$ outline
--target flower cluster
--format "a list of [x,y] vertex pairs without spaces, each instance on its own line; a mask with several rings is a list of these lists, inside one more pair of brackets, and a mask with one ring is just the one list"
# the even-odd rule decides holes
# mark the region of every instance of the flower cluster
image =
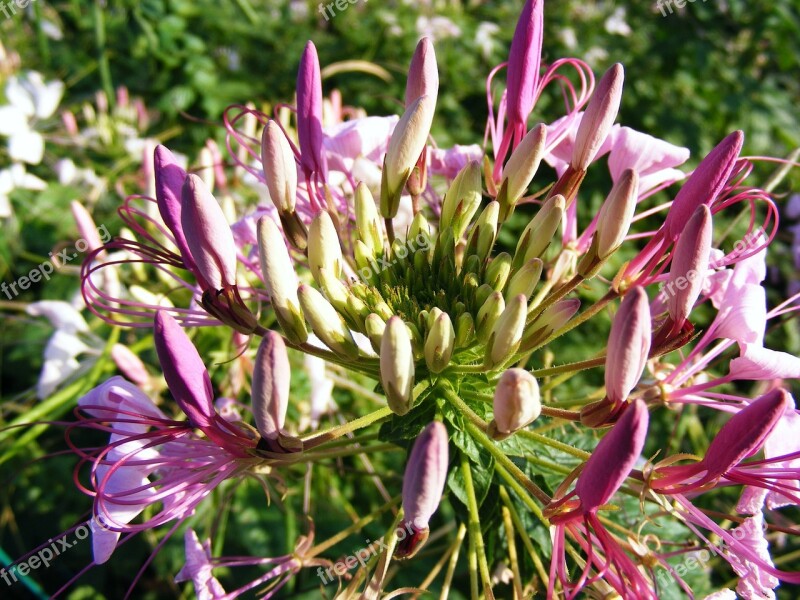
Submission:
[[[740,156],[745,136],[737,130],[722,140],[688,177],[680,168],[689,151],[616,123],[623,89],[624,67],[616,63],[599,79],[577,58],[542,64],[543,1],[527,0],[506,62],[487,81],[487,147],[438,148],[431,142],[439,85],[434,45],[423,37],[410,62],[403,115],[377,118],[342,107],[338,93],[324,98],[318,53],[310,41],[300,59],[295,106],[279,105],[271,117],[250,107],[231,107],[226,116],[230,154],[270,199],[230,226],[213,181],[185,170],[163,145],[154,152],[155,197],[130,197],[119,212],[138,239],[117,239],[97,249],[83,266],[83,295],[92,312],[117,325],[153,328],[158,359],[181,418],[168,417],[138,387],[118,378],[106,382],[80,401],[78,426],[108,431],[111,441],[99,451],[78,451],[91,470],[88,492],[106,528],[94,532],[95,563],[109,559],[121,535],[186,519],[217,486],[252,476],[268,495],[299,467],[357,455],[388,503],[344,532],[347,536],[402,502],[402,511],[387,526],[382,551],[349,578],[343,598],[388,588],[392,561],[412,558],[436,537],[447,541],[444,560],[419,587],[430,586],[447,559],[452,564],[440,587],[451,590],[460,547],[467,537],[471,597],[493,597],[493,568],[510,563],[514,598],[537,592],[571,599],[583,593],[657,599],[665,570],[688,594],[693,590],[669,562],[705,544],[731,565],[743,597],[772,597],[779,582],[800,583],[800,573],[778,569],[768,549],[775,532],[797,534],[774,509],[800,503],[800,419],[786,382],[800,377],[800,359],[764,346],[766,322],[796,312],[797,296],[768,311],[764,287],[766,253],[779,214],[770,194],[746,183],[753,164]],[[276,558],[215,558],[193,530],[186,532],[187,562],[178,580],[192,580],[200,598],[231,598],[270,581],[269,598],[303,568],[333,564],[321,555],[336,541],[316,544],[307,495],[308,530],[289,555]],[[375,384],[382,406],[369,414],[349,415],[327,430],[302,434],[286,420],[291,394],[289,350],[325,360],[332,371]],[[250,402],[226,415],[215,405],[213,385],[199,353],[180,326],[229,327],[242,357],[251,357],[250,339],[261,338],[249,369]],[[132,266],[173,287],[170,302],[107,287],[104,274]],[[409,449],[401,490],[373,469],[369,440]],[[600,353],[576,362],[552,365],[552,349],[607,330],[609,340]],[[612,185],[596,215],[585,206],[585,177],[606,154]],[[708,443],[689,452],[660,436],[699,414],[708,427]],[[713,224],[742,207],[750,214],[747,234],[727,254]],[[218,566],[268,566],[265,575],[231,593],[211,573]],[[539,99],[555,86],[565,99],[564,115],[529,127]],[[432,531],[444,496],[455,509],[460,526]],[[732,485],[742,493],[728,513],[710,509],[706,497],[729,498]],[[653,205],[651,198],[687,177],[671,202]],[[602,386],[590,386],[585,370],[605,368]],[[537,530],[549,530],[551,546],[530,544]],[[494,512],[503,521],[502,535],[488,529]],[[381,423],[377,436],[349,439]],[[504,66],[507,81],[500,91],[493,84]],[[750,381],[763,382],[758,393],[744,393]],[[401,519],[411,534],[397,539]],[[609,330],[605,314],[616,305]],[[325,386],[325,368],[314,381]],[[765,528],[747,525],[765,518]]]

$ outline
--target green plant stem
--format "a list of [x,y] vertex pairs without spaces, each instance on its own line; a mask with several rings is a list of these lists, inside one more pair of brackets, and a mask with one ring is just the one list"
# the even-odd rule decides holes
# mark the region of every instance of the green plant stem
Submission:
[[461,468],[464,479],[464,485],[466,494],[469,513],[468,527],[470,538],[470,545],[475,551],[477,558],[478,566],[485,590],[491,588],[491,578],[486,557],[479,516],[479,511],[472,478],[470,465],[466,456],[462,452],[461,457]]
[[374,423],[389,417],[392,413],[391,409],[386,406],[369,414],[346,423],[332,428],[313,436],[306,438],[301,438],[305,449],[309,449],[318,446],[327,441],[336,439],[346,434],[359,429],[364,428]]
[[520,533],[520,537],[530,556],[536,571],[546,586],[549,579],[548,573],[544,566],[539,555],[534,548],[529,535],[526,534],[525,528],[515,508],[505,487],[500,485],[500,497],[505,507],[509,510],[512,521],[516,530]]
[[398,495],[368,515],[360,519],[345,529],[330,538],[308,550],[303,558],[312,558],[321,554],[345,539],[371,522],[378,516],[395,505],[399,504],[401,497]]
[[112,81],[109,62],[107,54],[105,25],[103,11],[100,0],[96,0],[93,7],[93,15],[95,34],[95,40],[98,57],[98,65],[102,87],[107,97],[109,107],[114,107],[116,102],[116,98]]
[[528,430],[522,429],[515,434],[534,440],[571,455],[582,460],[587,460],[591,453],[578,449],[559,441]]
[[523,473],[510,459],[485,433],[486,425],[456,393],[448,386],[440,386],[446,399],[452,403],[468,420],[466,428],[473,438],[487,450],[495,459],[498,463],[502,465],[520,481],[531,494],[544,504],[548,504],[550,500],[549,496]]
[[606,359],[605,354],[603,356],[549,368],[540,369],[531,371],[531,374],[538,378],[561,374],[564,373],[571,373],[603,365]]

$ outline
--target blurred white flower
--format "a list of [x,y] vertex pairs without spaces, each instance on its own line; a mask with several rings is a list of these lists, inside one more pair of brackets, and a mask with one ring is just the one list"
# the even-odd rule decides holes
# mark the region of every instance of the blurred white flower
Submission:
[[446,17],[436,16],[430,18],[423,16],[419,16],[416,22],[416,28],[420,37],[430,37],[433,42],[450,37],[459,37],[461,34],[461,29],[452,21]]
[[484,59],[488,60],[490,59],[494,48],[497,44],[494,36],[501,30],[497,24],[490,22],[481,22],[476,30],[475,39],[475,45],[479,48]]
[[[51,395],[59,385],[77,373],[82,367],[92,365],[101,353],[103,341],[92,335],[86,322],[80,313],[68,303],[63,301],[42,301],[32,303],[25,309],[29,315],[46,317],[55,329],[44,350],[44,362],[37,385],[37,398],[44,399]],[[89,362],[77,360],[79,355],[88,355]],[[94,348],[83,341],[82,337],[90,339]]]
[[26,189],[40,191],[47,187],[46,182],[37,177],[26,172],[25,165],[16,162],[9,167],[0,171],[0,218],[8,218],[12,214],[9,196],[14,189]]
[[605,21],[604,26],[607,32],[611,34],[617,34],[623,36],[629,36],[632,30],[625,20],[626,12],[625,7],[618,7]]
[[8,79],[5,90],[8,105],[0,106],[0,135],[9,136],[9,153],[13,161],[21,161],[31,164],[40,164],[44,151],[44,138],[31,127],[39,120],[49,118],[56,110],[64,92],[64,84],[60,81],[45,82],[41,74],[33,70],[18,76],[13,76]]

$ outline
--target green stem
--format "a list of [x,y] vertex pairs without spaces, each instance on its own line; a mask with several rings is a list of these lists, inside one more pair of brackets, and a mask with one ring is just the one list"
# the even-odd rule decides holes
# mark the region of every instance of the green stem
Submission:
[[109,107],[115,107],[116,98],[112,81],[106,47],[106,36],[103,9],[99,0],[95,1],[93,9],[96,48],[98,53],[98,66],[101,80],[101,84],[108,100]]
[[520,430],[516,434],[539,442],[583,460],[589,459],[590,453],[573,447],[564,443],[542,435],[529,430]]
[[491,580],[486,557],[479,516],[479,511],[472,478],[470,465],[466,456],[462,452],[461,457],[461,468],[464,479],[464,485],[466,494],[469,513],[468,528],[469,528],[470,542],[475,541],[469,545],[474,547],[481,576],[484,585],[484,589],[491,588]]
[[400,496],[397,496],[368,515],[360,519],[347,528],[321,543],[309,549],[303,558],[312,558],[324,552],[345,539],[353,533],[361,529],[372,521],[382,513],[400,503]]
[[523,473],[504,452],[497,447],[493,440],[489,438],[485,432],[487,425],[450,387],[440,386],[445,398],[453,404],[467,419],[466,429],[478,443],[482,445],[495,459],[501,465],[517,478],[534,497],[544,504],[548,504],[551,498]]
[[603,356],[549,368],[540,369],[531,371],[531,374],[538,378],[565,373],[575,372],[603,365],[606,359],[605,354]]
[[515,528],[519,533],[523,543],[529,554],[533,562],[537,572],[546,586],[549,579],[548,573],[543,564],[531,541],[530,536],[526,534],[525,528],[513,504],[507,491],[504,486],[500,486],[500,496],[503,503],[510,513],[511,518]]
[[338,438],[351,432],[368,426],[392,415],[392,410],[386,406],[369,414],[344,424],[335,427],[308,438],[302,438],[304,449],[309,449],[318,446],[324,442]]

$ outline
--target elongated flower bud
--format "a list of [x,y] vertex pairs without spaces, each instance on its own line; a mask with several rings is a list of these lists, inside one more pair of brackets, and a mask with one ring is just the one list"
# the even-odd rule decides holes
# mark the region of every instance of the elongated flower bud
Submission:
[[410,453],[403,478],[402,497],[404,520],[411,532],[399,545],[395,553],[395,558],[410,558],[421,548],[427,538],[429,521],[437,509],[442,497],[446,481],[449,458],[447,429],[442,422],[433,421],[419,434]]
[[541,404],[538,383],[533,375],[524,369],[512,368],[504,371],[499,380],[494,394],[493,403],[494,418],[490,425],[490,434],[496,439],[502,439],[533,422],[541,414]]
[[438,373],[448,366],[454,348],[455,336],[454,328],[448,313],[440,312],[433,322],[425,340],[424,353],[426,363],[431,372]]
[[492,368],[501,364],[510,358],[519,346],[524,331],[527,314],[527,300],[524,295],[520,294],[511,300],[496,323],[489,339],[487,353],[485,359],[485,366]]
[[471,313],[465,312],[459,316],[456,322],[456,330],[455,347],[461,347],[465,346],[471,342],[475,335],[475,324]]
[[236,284],[236,270],[237,260],[236,247],[230,227],[219,204],[198,176],[191,174],[185,180],[182,191],[181,218],[182,226],[191,255],[201,275],[213,289],[219,290]]
[[257,229],[260,264],[266,287],[277,319],[289,339],[296,343],[303,343],[307,340],[308,336],[297,293],[298,281],[282,235],[277,226],[271,218],[265,216],[259,220]]
[[533,258],[541,257],[551,242],[556,232],[564,219],[566,205],[564,197],[560,195],[555,195],[546,202],[524,230],[517,245],[514,257],[513,266],[516,270]]
[[97,226],[88,211],[80,202],[74,199],[71,203],[71,211],[81,237],[86,244],[86,251],[95,251],[102,247],[103,243],[100,238]]
[[280,127],[274,120],[269,120],[263,130],[261,159],[263,171],[271,199],[277,210],[282,213],[294,213],[296,202],[297,178],[297,171],[294,154],[289,143]]
[[406,325],[400,317],[392,316],[387,322],[382,338],[380,350],[380,371],[381,383],[387,398],[388,405],[394,413],[402,416],[408,412],[411,408],[415,368],[412,344]]
[[530,350],[548,338],[549,336],[562,327],[573,317],[580,307],[580,300],[576,298],[569,298],[557,302],[546,308],[529,326],[520,347],[520,351]]
[[440,223],[441,229],[452,228],[454,238],[459,241],[481,203],[481,169],[479,161],[470,161],[457,175],[451,184],[443,201]]
[[500,204],[496,201],[492,201],[485,208],[477,220],[470,234],[467,250],[467,255],[476,255],[482,260],[488,257],[492,249],[497,235],[500,209]]
[[532,110],[539,79],[543,37],[543,0],[527,0],[517,23],[509,54],[507,84],[508,117],[510,123],[525,123]]
[[512,257],[508,254],[504,252],[494,257],[487,267],[485,275],[485,283],[492,287],[496,291],[501,291],[505,286],[512,269]]
[[159,145],[155,148],[154,157],[155,190],[158,209],[162,219],[172,234],[186,268],[196,273],[196,267],[184,234],[181,219],[181,203],[182,189],[187,176],[186,171],[180,167],[175,156],[165,146]]
[[372,346],[376,353],[380,354],[381,344],[386,325],[385,321],[378,315],[374,313],[370,313],[365,320],[365,330],[366,334],[369,339]]
[[546,137],[546,128],[545,124],[540,124],[531,129],[511,155],[503,170],[503,183],[505,187],[505,195],[501,220],[505,220],[507,215],[524,194],[537,171],[545,153]]
[[169,389],[174,398],[193,426],[206,430],[214,419],[215,414],[212,384],[205,366],[197,350],[176,320],[165,311],[158,310],[154,319],[154,342],[160,365]]
[[720,430],[711,443],[702,462],[708,471],[704,479],[714,480],[722,476],[743,460],[758,452],[768,436],[782,417],[788,407],[793,407],[793,401],[790,394],[785,389],[777,388],[763,395],[735,414]]
[[435,98],[425,95],[415,100],[406,110],[397,124],[390,139],[382,173],[380,211],[383,218],[394,218],[398,211],[402,191],[427,141],[435,110]]
[[255,423],[260,435],[267,440],[276,441],[284,426],[288,405],[290,389],[290,367],[287,351],[282,336],[274,331],[267,331],[260,344],[256,356],[253,370],[252,383],[252,404]]
[[309,228],[308,241],[308,254],[309,264],[312,274],[318,282],[318,270],[325,267],[335,278],[341,277],[343,259],[338,234],[330,215],[322,210],[313,220]]
[[628,232],[637,203],[639,179],[637,171],[630,169],[626,169],[614,185],[609,195],[599,211],[597,225],[597,255],[601,260],[606,258],[614,252],[621,244]]
[[150,377],[144,364],[139,357],[130,350],[127,346],[117,343],[112,346],[111,352],[111,356],[117,367],[124,375],[129,380],[139,386],[145,385],[150,381]]
[[313,43],[309,40],[302,55],[298,72],[297,83],[297,128],[301,157],[301,164],[306,174],[318,173],[327,178],[327,161],[323,146],[322,119],[322,92],[320,66],[317,52]]
[[478,312],[477,321],[476,333],[478,340],[482,343],[486,343],[495,325],[505,309],[505,304],[503,296],[500,292],[492,292],[484,302]]
[[669,279],[664,288],[670,317],[677,327],[681,326],[685,321],[701,292],[709,260],[713,233],[711,212],[705,204],[697,208],[681,234],[676,245],[671,266]]
[[426,95],[436,99],[438,94],[439,80],[435,51],[432,41],[427,37],[422,37],[417,45],[409,67],[405,96],[405,105],[408,106],[421,97]]
[[702,203],[710,207],[724,187],[733,169],[743,144],[744,134],[740,131],[735,131],[722,140],[700,163],[677,194],[673,203],[668,212],[664,225],[668,239],[673,240],[677,239],[686,224],[697,207]]
[[513,275],[506,288],[505,295],[506,302],[520,294],[524,296],[529,299],[540,279],[543,268],[543,261],[537,257],[529,261]]
[[339,313],[335,309],[317,290],[305,284],[301,284],[298,289],[298,297],[304,314],[313,331],[330,349],[346,358],[356,360],[359,354],[358,348],[349,329]]
[[581,502],[581,507],[584,513],[588,513],[607,503],[623,483],[639,458],[645,443],[649,421],[649,415],[645,402],[638,398],[627,408],[609,433],[605,435],[587,461],[576,483],[576,492]]
[[384,250],[384,241],[379,216],[375,202],[371,192],[365,183],[361,182],[356,186],[355,197],[355,212],[358,235],[360,239],[372,252],[372,256],[380,256]]
[[646,365],[651,341],[651,319],[647,294],[642,287],[635,287],[626,294],[614,319],[608,339],[608,350],[605,365],[605,379],[607,396],[613,403],[620,403],[626,400],[630,392],[638,382]]
[[593,95],[582,117],[576,136],[571,163],[572,168],[579,171],[585,171],[596,156],[600,148],[606,139],[618,114],[622,92],[624,76],[624,70],[621,64],[616,63],[601,78]]

